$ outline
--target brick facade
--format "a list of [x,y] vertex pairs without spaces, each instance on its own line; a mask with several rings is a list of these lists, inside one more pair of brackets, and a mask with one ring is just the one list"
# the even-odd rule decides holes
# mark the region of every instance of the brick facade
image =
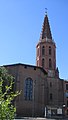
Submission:
[[[17,110],[17,114],[20,116],[42,116],[46,105],[47,103],[47,81],[46,77],[47,73],[42,69],[44,68],[28,65],[21,64],[17,64],[15,65],[11,65],[5,66],[11,75],[13,75],[15,79],[15,90],[17,91],[21,91],[21,93],[16,99],[15,103]],[[33,81],[33,91],[32,100],[25,100],[24,96],[25,88],[25,81],[27,78],[31,78]]]

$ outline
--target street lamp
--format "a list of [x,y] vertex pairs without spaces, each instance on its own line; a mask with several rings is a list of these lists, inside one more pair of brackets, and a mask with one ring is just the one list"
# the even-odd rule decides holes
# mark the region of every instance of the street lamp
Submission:
[[63,106],[63,119],[65,115],[65,109],[66,105],[64,103]]

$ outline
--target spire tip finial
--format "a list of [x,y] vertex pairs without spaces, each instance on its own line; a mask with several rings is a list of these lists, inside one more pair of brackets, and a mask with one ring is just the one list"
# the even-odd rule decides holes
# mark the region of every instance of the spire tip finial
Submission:
[[47,16],[47,10],[49,9],[45,8],[45,13]]

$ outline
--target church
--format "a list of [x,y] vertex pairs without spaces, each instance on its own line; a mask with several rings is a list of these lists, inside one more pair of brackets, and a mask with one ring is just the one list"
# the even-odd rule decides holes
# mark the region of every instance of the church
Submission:
[[57,66],[56,65],[56,44],[52,37],[52,35],[51,30],[47,13],[46,12],[43,23],[40,38],[36,46],[36,65],[31,65],[19,63],[17,64],[5,65],[5,67],[11,75],[15,77],[14,91],[21,91],[21,94],[15,99],[16,115],[19,116],[23,116],[42,117],[47,116],[47,117],[51,116],[55,116],[65,114],[63,115],[68,115],[68,82],[64,80],[59,77],[59,71]]

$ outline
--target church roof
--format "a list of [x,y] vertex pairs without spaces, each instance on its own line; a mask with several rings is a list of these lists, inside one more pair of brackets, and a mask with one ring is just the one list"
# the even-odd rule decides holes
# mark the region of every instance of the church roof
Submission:
[[3,66],[7,68],[7,67],[16,66],[20,66],[20,65],[25,67],[23,68],[27,68],[30,67],[34,69],[34,70],[39,69],[45,74],[47,75],[47,72],[41,67],[32,65],[19,63],[15,63],[17,64],[4,65]]
[[52,39],[52,36],[50,27],[48,18],[47,13],[44,18],[43,27],[42,26],[42,31],[41,36],[43,40],[45,38]]

